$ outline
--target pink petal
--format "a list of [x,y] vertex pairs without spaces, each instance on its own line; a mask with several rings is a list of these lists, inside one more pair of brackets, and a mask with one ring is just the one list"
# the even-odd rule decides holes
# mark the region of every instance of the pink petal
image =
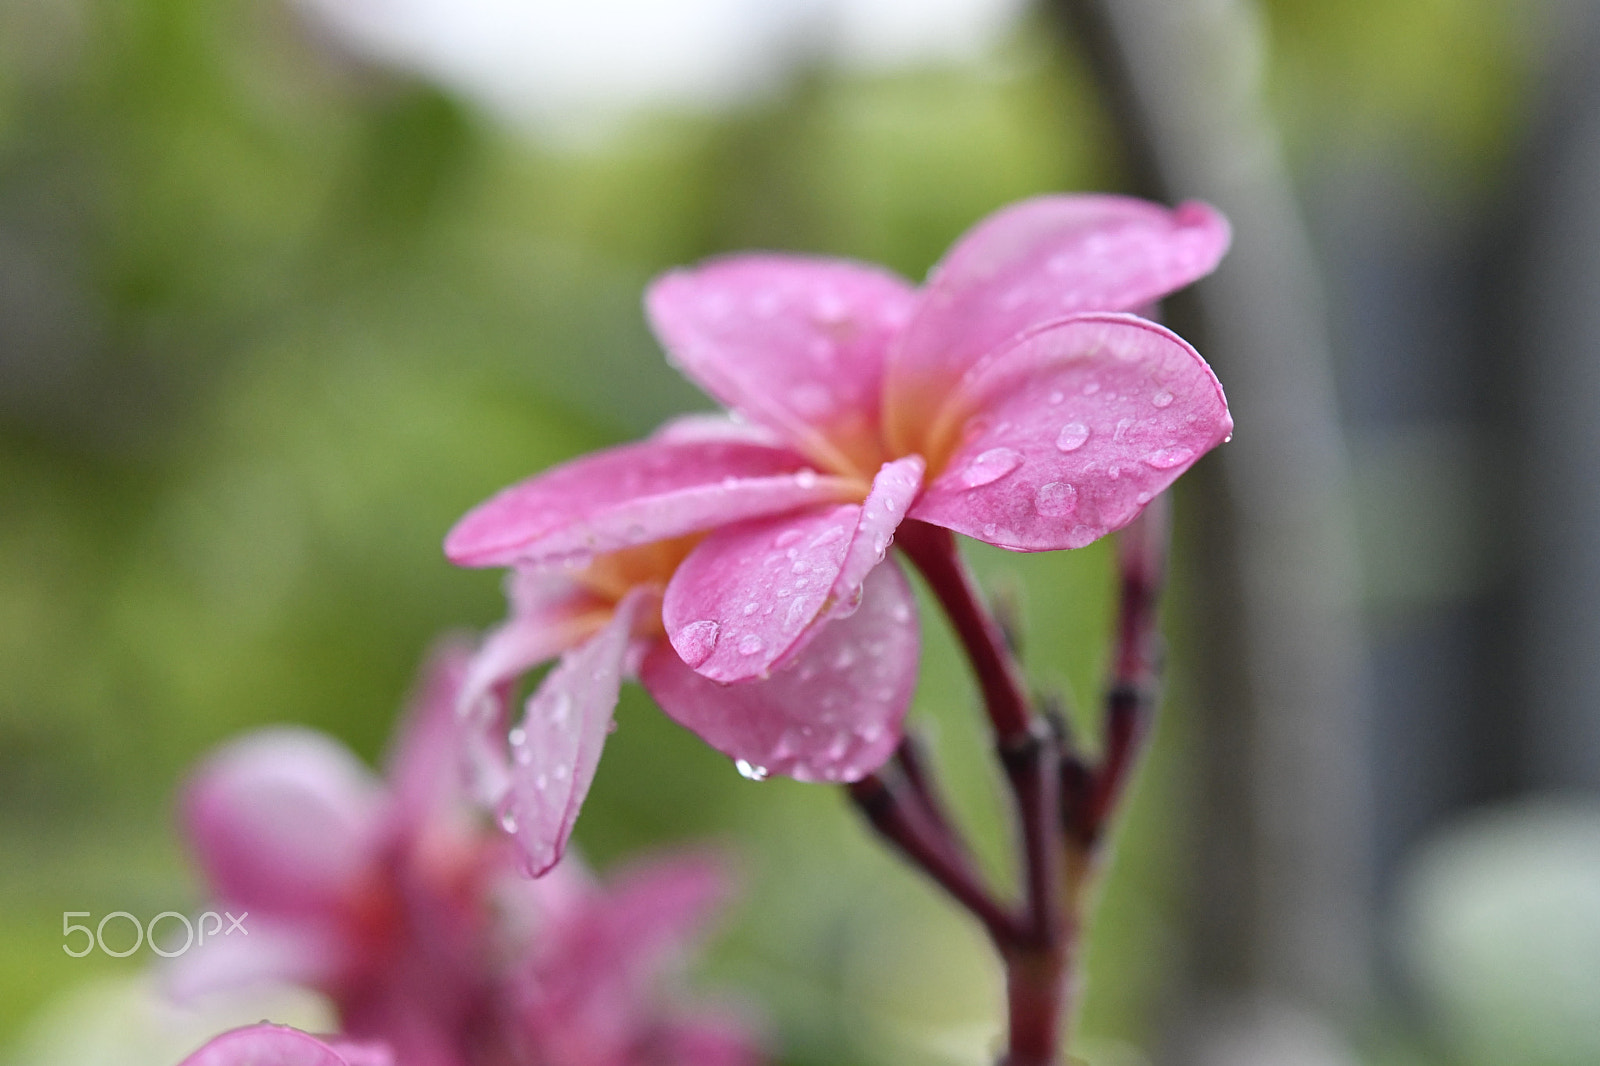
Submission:
[[652,284],[645,299],[651,323],[671,359],[715,398],[773,429],[831,469],[877,465],[883,360],[889,342],[904,327],[914,302],[914,290],[900,278],[876,267],[840,260],[774,255],[749,255],[721,259],[664,275]]
[[530,876],[540,876],[561,858],[580,808],[592,782],[616,704],[632,629],[639,613],[654,603],[654,592],[639,587],[628,594],[617,607],[613,619],[586,642],[566,653],[527,702],[524,717],[511,735],[511,790],[502,804],[502,826],[516,838]]
[[388,756],[386,776],[401,817],[407,826],[416,826],[453,799],[463,795],[457,704],[474,652],[467,638],[445,638],[429,653],[396,733]]
[[804,781],[854,781],[882,765],[896,748],[917,677],[919,638],[914,598],[897,565],[875,567],[868,578],[859,611],[825,625],[803,650],[768,679],[720,686],[690,669],[667,647],[658,645],[645,660],[640,677],[664,712],[724,753],[762,772],[778,773]]
[[969,374],[939,419],[936,437],[957,441],[948,463],[911,510],[911,516],[1007,548],[1030,551],[1081,547],[1131,521],[1144,506],[1208,450],[1227,439],[1233,428],[1221,387],[1201,357],[1181,339],[1159,325],[1128,315],[1083,315],[1039,329]]
[[848,496],[851,484],[840,478],[818,475],[795,453],[739,440],[648,440],[583,456],[504,490],[464,516],[445,538],[445,555],[464,567],[563,563],[575,565],[596,554],[678,536],[730,522]]
[[469,663],[457,695],[461,748],[469,778],[469,789],[482,803],[497,805],[510,787],[510,769],[501,737],[512,683],[526,672],[581,642],[605,622],[596,620],[598,605],[592,594],[563,575],[517,569],[508,578],[508,596],[512,604],[511,618],[488,634]]
[[1154,203],[1114,195],[1062,195],[1025,200],[988,217],[960,239],[933,270],[914,317],[890,356],[886,382],[889,439],[904,451],[918,448],[917,426],[974,362],[1030,327],[1082,311],[1135,311],[1213,271],[1227,247],[1231,237],[1226,219],[1207,205],[1191,201],[1171,210]]
[[709,535],[681,563],[666,588],[662,618],[668,637],[682,659],[705,677],[726,682],[762,676],[798,646],[819,616],[851,610],[867,573],[881,560],[920,485],[923,461],[915,455],[883,466],[864,504],[837,506],[725,527]]
[[235,931],[225,936],[213,935],[208,922],[206,941],[161,964],[162,989],[177,1003],[186,1003],[214,993],[259,987],[293,985],[311,988],[334,988],[360,959],[358,949],[334,916],[321,921],[300,918],[284,920],[259,908],[245,916],[234,909],[248,935]]
[[710,441],[737,441],[777,448],[785,448],[783,439],[766,426],[742,420],[725,413],[713,413],[705,412],[678,416],[664,423],[651,434],[651,439],[675,443]]
[[354,756],[332,739],[306,729],[284,727],[259,731],[225,746],[205,760],[187,788],[182,812],[191,844],[216,894],[224,900],[285,915],[326,916],[375,861],[388,829],[387,801],[378,782]]
[[359,1043],[335,1038],[321,1039],[288,1027],[262,1023],[230,1031],[215,1038],[184,1060],[179,1066],[394,1066],[394,1058],[382,1045],[371,1043]]

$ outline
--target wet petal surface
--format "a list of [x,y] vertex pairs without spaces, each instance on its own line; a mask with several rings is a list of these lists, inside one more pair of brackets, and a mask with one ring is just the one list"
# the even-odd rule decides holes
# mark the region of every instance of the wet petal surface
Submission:
[[721,685],[688,668],[669,647],[657,646],[645,660],[640,678],[665,712],[717,749],[742,763],[741,771],[754,778],[775,772],[804,781],[853,781],[883,765],[899,742],[903,720],[915,688],[920,640],[914,598],[897,565],[889,562],[870,571],[858,611],[821,626],[814,640],[767,679]]
[[1220,385],[1200,356],[1169,330],[1131,315],[1084,315],[1038,330],[969,373],[940,419],[940,435],[951,439],[950,460],[911,510],[914,517],[1006,548],[1040,550],[1081,547],[1132,520],[1146,504],[1206,452],[1230,436],[1232,423]]

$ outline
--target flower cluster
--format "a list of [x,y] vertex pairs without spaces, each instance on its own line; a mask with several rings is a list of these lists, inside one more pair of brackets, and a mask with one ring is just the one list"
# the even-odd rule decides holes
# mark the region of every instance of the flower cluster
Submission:
[[510,1066],[522,1062],[553,1066],[754,1066],[761,1058],[740,1025],[716,1013],[689,1012],[658,996],[659,978],[726,896],[726,880],[717,864],[706,856],[661,857],[620,873],[602,886],[571,856],[551,876],[535,882],[520,876],[511,843],[477,814],[459,784],[458,702],[467,664],[466,648],[453,645],[435,656],[380,781],[339,744],[310,730],[282,728],[255,733],[225,746],[203,763],[186,790],[182,811],[187,832],[218,903],[251,914],[249,938],[220,939],[176,960],[168,979],[179,998],[251,982],[290,983],[321,991],[337,1008],[343,1035],[330,1041],[267,1024],[222,1035],[186,1061],[185,1066],[298,1066]]
[[[807,781],[860,781],[894,753],[915,682],[920,639],[910,586],[885,554],[903,521],[925,522],[1018,552],[1081,547],[1125,525],[1206,451],[1228,438],[1232,424],[1220,385],[1199,354],[1169,330],[1133,314],[1212,270],[1229,244],[1227,222],[1202,203],[1170,209],[1118,196],[1082,195],[1033,198],[992,215],[958,241],[920,289],[877,267],[839,260],[773,255],[730,256],[659,278],[646,294],[648,318],[671,359],[733,415],[680,419],[647,440],[586,456],[506,489],[465,516],[446,538],[446,555],[461,566],[509,566],[510,619],[485,642],[471,666],[462,705],[474,737],[480,789],[518,840],[531,873],[545,872],[558,860],[594,774],[623,675],[636,675],[666,713],[758,777],[772,771]],[[513,727],[511,697],[518,676],[560,655]]]

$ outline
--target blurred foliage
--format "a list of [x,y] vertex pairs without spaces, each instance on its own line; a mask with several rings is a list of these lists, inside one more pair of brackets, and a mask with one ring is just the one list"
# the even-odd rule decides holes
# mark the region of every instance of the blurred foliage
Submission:
[[[64,958],[55,922],[67,908],[152,914],[196,902],[166,812],[185,767],[210,745],[245,728],[286,719],[316,724],[376,757],[420,650],[443,628],[490,625],[502,611],[497,575],[455,572],[440,559],[438,539],[457,515],[500,486],[578,452],[638,434],[673,413],[708,404],[665,366],[638,312],[641,286],[660,268],[726,249],[761,246],[868,257],[919,278],[950,240],[988,210],[1032,192],[1113,185],[1105,128],[1079,72],[1031,25],[985,65],[874,77],[814,71],[779,100],[727,117],[651,116],[595,152],[564,155],[498,128],[432,88],[367,68],[327,47],[284,6],[228,0],[0,1],[0,855],[0,1046],[50,995],[100,972],[131,973],[142,961]],[[709,970],[768,1001],[793,1063],[975,1061],[994,1037],[999,989],[976,933],[865,836],[836,792],[776,781],[753,786],[631,690],[577,836],[601,866],[633,849],[709,833],[744,854],[749,897]],[[1427,135],[1467,158],[1498,142],[1520,56],[1502,46],[1507,0],[1334,4],[1273,0],[1274,79],[1293,145],[1322,137],[1331,121],[1348,137]],[[1182,675],[1093,931],[1085,1031],[1101,1039],[1144,1040],[1181,950]],[[1025,589],[1029,663],[1090,712],[1106,639],[1107,555],[1098,549],[1029,558],[974,552],[990,586]],[[991,867],[1003,869],[1007,844],[970,687],[945,634],[933,629],[918,711]]]

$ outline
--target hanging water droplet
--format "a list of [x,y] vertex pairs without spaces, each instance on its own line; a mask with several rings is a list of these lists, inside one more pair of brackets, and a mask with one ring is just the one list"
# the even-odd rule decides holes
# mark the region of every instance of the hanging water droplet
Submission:
[[998,447],[984,451],[969,462],[961,472],[960,479],[966,488],[974,488],[993,483],[1016,469],[1023,461],[1021,454],[1011,448]]
[[508,833],[514,833],[517,831],[518,823],[515,813],[510,810],[506,810],[500,816],[499,823],[504,831]]
[[753,764],[743,759],[737,759],[734,764],[738,772],[742,777],[752,781],[761,781],[766,779],[769,771],[764,767]]
[[684,626],[677,633],[672,643],[684,662],[692,668],[697,667],[702,664],[710,657],[716,646],[720,632],[720,626],[716,621],[707,619],[694,622]]
[[1151,401],[1154,406],[1159,409],[1163,409],[1172,405],[1175,401],[1175,397],[1172,392],[1164,388],[1162,388],[1153,395]]
[[737,648],[740,654],[748,656],[756,655],[763,650],[764,644],[761,638],[754,634],[748,634],[740,639]]
[[1143,461],[1153,468],[1165,470],[1179,466],[1191,460],[1195,454],[1192,449],[1180,446],[1160,450],[1146,456]]
[[1056,481],[1047,483],[1036,491],[1034,501],[1035,507],[1039,514],[1049,517],[1066,517],[1077,510],[1078,495],[1074,486],[1068,483]]
[[515,727],[508,733],[508,740],[512,747],[523,747],[526,743],[527,737],[525,729],[521,727]]
[[1058,450],[1064,453],[1069,453],[1082,447],[1088,439],[1091,432],[1088,426],[1080,422],[1071,422],[1063,426],[1056,439],[1055,445]]

